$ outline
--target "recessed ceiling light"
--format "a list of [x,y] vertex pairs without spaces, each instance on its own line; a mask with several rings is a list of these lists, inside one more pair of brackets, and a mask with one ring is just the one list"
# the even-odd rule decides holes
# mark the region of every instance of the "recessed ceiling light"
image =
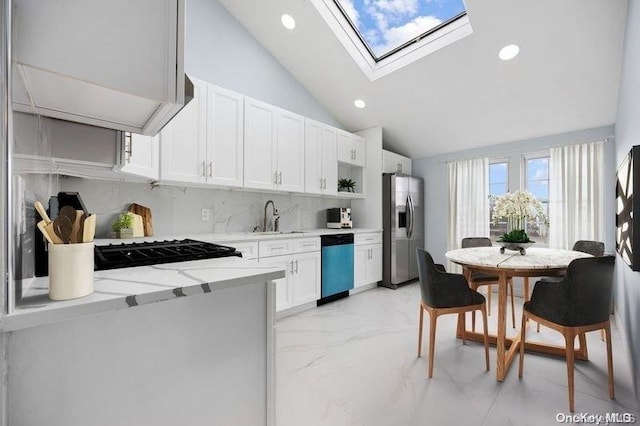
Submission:
[[291,15],[287,14],[283,14],[281,17],[281,21],[283,26],[288,29],[291,30],[295,29],[296,24],[295,20]]
[[499,53],[499,57],[500,59],[505,61],[510,60],[514,58],[519,54],[519,50],[520,50],[519,46],[514,44],[510,44],[502,48]]
[[360,108],[365,108],[366,106],[366,104],[363,100],[359,99],[358,99],[354,101],[354,103],[355,107]]

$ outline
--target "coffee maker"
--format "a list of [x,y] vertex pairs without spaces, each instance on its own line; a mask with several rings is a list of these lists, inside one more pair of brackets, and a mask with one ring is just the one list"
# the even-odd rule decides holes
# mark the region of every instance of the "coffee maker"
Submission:
[[327,228],[334,229],[339,229],[352,228],[353,226],[351,218],[351,212],[350,208],[327,208]]

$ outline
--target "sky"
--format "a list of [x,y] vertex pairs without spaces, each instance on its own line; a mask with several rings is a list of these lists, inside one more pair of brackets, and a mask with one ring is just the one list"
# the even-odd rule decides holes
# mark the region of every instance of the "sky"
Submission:
[[375,55],[379,57],[445,21],[457,15],[465,10],[463,0],[335,0],[345,11]]
[[[549,158],[536,158],[527,161],[526,170],[527,183],[526,184],[527,189],[537,198],[544,201],[549,199]],[[490,164],[489,170],[490,194],[496,196],[502,195],[508,192],[507,163]]]

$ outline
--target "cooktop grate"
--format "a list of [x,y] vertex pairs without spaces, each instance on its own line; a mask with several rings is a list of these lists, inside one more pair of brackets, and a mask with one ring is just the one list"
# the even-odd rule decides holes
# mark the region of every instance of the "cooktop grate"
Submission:
[[223,257],[234,256],[242,257],[241,253],[237,251],[232,247],[188,239],[181,240],[161,241],[134,243],[110,244],[96,247],[94,252],[95,270],[103,270],[139,266]]

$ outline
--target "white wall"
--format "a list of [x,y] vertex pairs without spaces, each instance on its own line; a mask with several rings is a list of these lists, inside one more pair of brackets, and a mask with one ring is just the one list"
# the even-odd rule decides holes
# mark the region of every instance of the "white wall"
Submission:
[[216,0],[187,0],[186,9],[185,62],[186,72],[206,81],[300,114],[336,127],[342,127],[311,95],[293,76],[287,69],[283,66]]
[[[629,1],[620,92],[615,130],[616,134],[615,165],[619,165],[632,146],[640,144],[640,4],[636,1]],[[633,272],[618,256],[616,260],[615,281],[615,293],[614,302],[619,324],[622,326],[622,336],[630,356],[636,394],[639,401],[640,377],[640,272]],[[640,246],[633,249],[640,250]]]

